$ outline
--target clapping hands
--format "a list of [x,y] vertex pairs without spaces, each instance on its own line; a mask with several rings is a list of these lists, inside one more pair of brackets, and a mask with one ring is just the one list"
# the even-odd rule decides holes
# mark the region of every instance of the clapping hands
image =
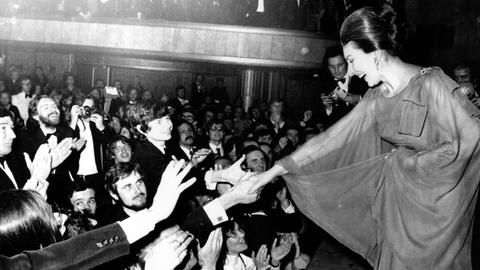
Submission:
[[198,246],[198,254],[199,262],[202,267],[202,270],[213,270],[216,268],[216,264],[219,257],[220,253],[222,247],[223,239],[221,228],[217,228],[217,229],[211,232],[209,236],[207,241],[203,247]]
[[33,161],[28,154],[24,153],[24,158],[31,175],[31,178],[26,183],[23,188],[38,191],[45,199],[47,198],[46,191],[47,193],[48,184],[47,179],[52,169],[54,169],[62,163],[71,153],[73,144],[76,141],[71,138],[65,138],[58,144],[56,136],[51,136],[47,144],[43,144],[38,148]]

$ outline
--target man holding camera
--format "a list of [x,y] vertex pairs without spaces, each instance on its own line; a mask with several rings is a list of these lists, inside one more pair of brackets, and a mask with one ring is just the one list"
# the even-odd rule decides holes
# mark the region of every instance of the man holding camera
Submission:
[[98,195],[99,203],[103,203],[106,198],[106,194],[103,187],[104,170],[109,169],[104,167],[105,151],[108,139],[113,137],[112,132],[104,122],[104,119],[99,109],[95,97],[87,95],[84,100],[81,107],[77,105],[72,106],[70,127],[78,133],[80,138],[85,139],[85,146],[79,150],[78,168],[76,174],[92,185]]

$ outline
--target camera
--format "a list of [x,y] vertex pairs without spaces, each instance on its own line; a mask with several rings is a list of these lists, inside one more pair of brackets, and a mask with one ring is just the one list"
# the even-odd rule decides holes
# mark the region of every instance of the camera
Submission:
[[81,112],[80,116],[85,119],[90,118],[92,114],[96,113],[96,109],[94,107],[84,106],[82,107],[81,108]]

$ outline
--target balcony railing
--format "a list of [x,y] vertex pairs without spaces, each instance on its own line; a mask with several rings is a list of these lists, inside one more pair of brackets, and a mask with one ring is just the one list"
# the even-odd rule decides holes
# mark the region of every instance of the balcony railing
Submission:
[[34,46],[56,46],[60,48],[99,53],[130,55],[159,59],[165,59],[191,61],[197,61],[243,65],[289,68],[318,68],[321,64],[325,48],[335,43],[335,39],[309,32],[266,28],[211,24],[150,20],[146,21],[125,19],[94,19],[84,20],[38,19],[11,17],[0,17],[0,44],[14,44],[20,42]]

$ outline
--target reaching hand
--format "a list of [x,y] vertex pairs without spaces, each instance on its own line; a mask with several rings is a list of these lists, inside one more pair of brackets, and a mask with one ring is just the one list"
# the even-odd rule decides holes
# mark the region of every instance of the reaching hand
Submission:
[[233,185],[237,184],[241,178],[245,176],[246,172],[242,170],[241,165],[244,161],[245,159],[245,155],[244,155],[239,159],[235,162],[235,163],[225,170],[219,171],[220,175],[220,182],[227,182]]
[[276,197],[280,203],[283,208],[285,209],[286,208],[290,205],[290,201],[288,200],[287,193],[287,189],[285,185],[283,188],[276,193]]
[[257,200],[259,195],[259,189],[254,191],[252,187],[253,187],[255,183],[255,173],[249,172],[242,177],[238,183],[225,193],[218,198],[226,210],[227,209],[238,204],[248,204],[253,202]]
[[157,190],[153,203],[149,210],[157,220],[156,223],[168,217],[173,210],[181,193],[193,184],[197,180],[193,178],[184,183],[181,182],[193,166],[189,162],[183,170],[181,170],[185,163],[185,160],[176,161],[172,160],[168,165],[162,175],[162,178]]
[[71,138],[65,138],[58,144],[52,144],[50,147],[50,154],[52,157],[52,169],[56,168],[57,167],[71,154],[73,145],[73,139]]
[[258,270],[267,269],[271,266],[269,266],[270,259],[270,255],[268,255],[268,250],[266,246],[267,245],[262,245],[259,249],[255,257],[255,251],[252,251],[252,256],[251,256],[254,262],[254,263]]
[[292,235],[290,233],[286,233],[288,234],[285,234],[280,238],[279,245],[277,245],[277,240],[278,238],[275,239],[272,245],[271,252],[270,252],[272,260],[272,265],[278,265],[281,259],[283,259],[290,251],[292,247],[293,243]]
[[252,187],[251,192],[258,192],[261,188],[274,179],[279,176],[281,176],[287,173],[287,172],[282,166],[278,165],[274,165],[272,168],[265,172],[256,175],[251,178],[253,178],[255,182],[253,186]]
[[211,150],[206,148],[202,148],[202,149],[197,150],[193,155],[191,159],[191,161],[194,167],[196,167],[199,163],[203,162],[208,155],[209,153],[210,155]]
[[211,232],[209,236],[207,241],[203,247],[198,246],[198,254],[199,262],[203,270],[214,270],[218,259],[223,242],[223,238],[221,228],[217,228],[217,229]]
[[142,257],[145,262],[145,270],[155,270],[159,269],[172,270],[179,264],[180,264],[187,254],[187,247],[193,239],[192,235],[180,230],[178,226],[175,226],[162,231],[159,238],[145,248],[142,252]]

